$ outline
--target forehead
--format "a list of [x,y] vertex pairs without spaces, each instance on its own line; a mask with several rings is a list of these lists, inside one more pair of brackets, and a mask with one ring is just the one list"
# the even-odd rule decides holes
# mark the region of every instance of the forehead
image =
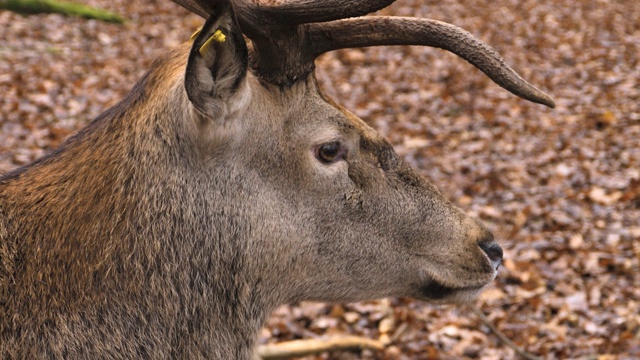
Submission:
[[363,141],[377,143],[387,143],[385,139],[380,136],[374,129],[367,125],[364,121],[322,92],[322,91],[317,85],[314,78],[313,83],[308,87],[311,111],[312,116],[318,116],[319,119],[326,119],[326,124],[332,127],[338,132],[345,133],[357,134]]

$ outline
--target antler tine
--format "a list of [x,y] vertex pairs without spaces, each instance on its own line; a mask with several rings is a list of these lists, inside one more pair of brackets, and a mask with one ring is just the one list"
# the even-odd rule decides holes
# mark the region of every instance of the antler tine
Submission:
[[252,17],[255,23],[266,23],[278,25],[296,25],[309,23],[324,22],[360,16],[368,14],[388,6],[396,0],[327,0],[320,1],[316,0],[290,0],[286,1],[268,0],[231,0],[239,12]]
[[206,19],[210,15],[213,10],[211,3],[211,1],[201,0],[200,1],[196,0],[171,0],[175,3],[183,7],[191,12],[196,14]]
[[555,104],[550,96],[534,87],[519,76],[514,70],[509,67],[499,54],[489,46],[468,32],[454,25],[430,19],[395,17],[370,17],[340,20],[321,24],[310,24],[308,29],[316,57],[328,51],[345,48],[385,45],[422,45],[445,49],[461,57],[482,71],[497,84],[521,98],[553,108]]

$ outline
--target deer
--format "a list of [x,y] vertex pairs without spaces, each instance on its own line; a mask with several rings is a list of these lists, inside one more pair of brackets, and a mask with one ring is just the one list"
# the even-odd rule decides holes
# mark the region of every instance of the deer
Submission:
[[391,4],[394,0],[288,0],[175,0],[178,4],[207,20],[190,41],[160,57],[125,97],[45,157],[0,176],[0,357],[15,359],[179,358],[192,359],[255,359],[259,330],[276,306],[302,301],[349,302],[393,296],[409,297],[436,304],[463,304],[474,300],[496,277],[504,252],[487,227],[445,198],[436,187],[406,164],[381,135],[321,91],[314,73],[314,60],[323,53],[342,48],[402,44],[432,46],[453,52],[477,67],[499,85],[525,99],[552,107],[553,99],[521,78],[490,46],[460,28],[437,20],[367,15]]

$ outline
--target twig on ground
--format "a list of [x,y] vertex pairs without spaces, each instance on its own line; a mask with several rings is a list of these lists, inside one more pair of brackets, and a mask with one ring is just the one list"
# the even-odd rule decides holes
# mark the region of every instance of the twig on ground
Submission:
[[528,360],[542,360],[542,358],[534,355],[526,351],[521,347],[517,345],[512,341],[494,325],[492,321],[475,305],[471,304],[469,306],[473,312],[477,315],[484,324],[490,328],[492,332],[496,334],[503,343],[511,348],[518,354],[522,357]]
[[262,345],[259,350],[259,354],[262,359],[284,359],[294,357],[298,357],[315,354],[327,351],[334,351],[371,349],[380,350],[384,349],[384,345],[379,341],[357,336],[342,336],[320,339],[297,340],[284,342],[276,344]]

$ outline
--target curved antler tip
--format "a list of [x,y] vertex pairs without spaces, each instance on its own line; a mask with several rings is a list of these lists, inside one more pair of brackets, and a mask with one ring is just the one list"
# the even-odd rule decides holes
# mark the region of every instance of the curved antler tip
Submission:
[[547,94],[543,92],[539,91],[539,94],[533,98],[528,100],[544,105],[550,108],[555,108],[556,106],[555,102],[552,97]]
[[555,101],[554,103],[553,99],[549,99],[549,102],[543,104],[549,107],[550,108],[555,108],[556,106]]
[[544,105],[550,108],[555,108],[556,104],[552,97],[524,80],[514,71],[505,64],[506,73],[510,76],[502,77],[493,77],[494,74],[485,72],[489,77],[502,87],[517,96],[521,98],[535,103]]

